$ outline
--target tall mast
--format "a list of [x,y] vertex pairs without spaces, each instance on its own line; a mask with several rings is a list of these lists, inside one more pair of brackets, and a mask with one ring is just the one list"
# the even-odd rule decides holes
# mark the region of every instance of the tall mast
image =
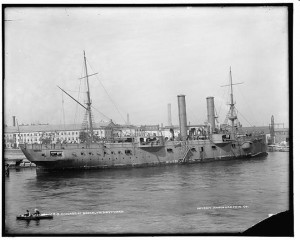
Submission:
[[231,101],[230,105],[233,106],[234,106],[233,99],[233,92],[232,83],[232,79],[231,66],[230,68],[230,80],[231,94]]
[[232,79],[231,66],[230,69],[230,86],[231,90],[230,97],[230,114],[229,118],[231,122],[231,139],[235,139],[234,138],[235,133],[234,122],[237,118],[236,113],[235,115],[234,104],[235,106],[233,99],[233,94]]
[[86,61],[85,50],[84,53],[84,57],[85,71],[87,87],[87,109],[89,121],[89,127],[91,138],[93,138],[93,127],[92,122],[91,105],[90,94],[89,83],[87,67]]
[[[16,121],[18,129],[19,136],[18,137],[18,141],[20,145],[21,142],[21,138],[19,126],[17,118]],[[23,137],[22,139],[22,144],[23,142]]]
[[234,122],[237,118],[234,105],[235,105],[233,98],[233,85],[243,84],[241,83],[237,83],[233,84],[232,82],[232,78],[231,67],[230,68],[230,84],[228,85],[224,85],[220,87],[223,87],[230,86],[230,107],[228,119],[231,121],[231,139],[233,140],[235,137],[235,133]]

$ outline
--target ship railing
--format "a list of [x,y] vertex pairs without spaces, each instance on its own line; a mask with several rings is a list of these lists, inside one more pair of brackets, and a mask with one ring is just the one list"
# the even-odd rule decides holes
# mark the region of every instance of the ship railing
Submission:
[[155,136],[157,137],[150,139],[152,138],[136,138],[137,142],[139,147],[160,147],[165,145],[164,142],[164,138],[160,136]]
[[164,146],[164,143],[163,143],[159,141],[152,141],[150,142],[141,142],[139,143],[139,147],[155,147]]
[[33,151],[50,150],[70,148],[86,148],[89,146],[85,143],[57,143],[45,144],[37,143],[29,144],[25,143],[24,146],[25,148],[35,150]]
[[257,140],[261,140],[265,138],[265,134],[246,134],[248,135],[243,135],[237,136],[237,139],[244,141],[250,141]]

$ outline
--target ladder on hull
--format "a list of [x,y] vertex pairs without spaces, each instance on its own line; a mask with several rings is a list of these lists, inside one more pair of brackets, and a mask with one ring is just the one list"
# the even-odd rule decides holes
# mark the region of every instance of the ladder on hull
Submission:
[[190,147],[186,145],[184,148],[183,155],[181,156],[183,156],[180,160],[179,158],[179,163],[187,163],[189,160],[189,156],[190,158],[191,151]]

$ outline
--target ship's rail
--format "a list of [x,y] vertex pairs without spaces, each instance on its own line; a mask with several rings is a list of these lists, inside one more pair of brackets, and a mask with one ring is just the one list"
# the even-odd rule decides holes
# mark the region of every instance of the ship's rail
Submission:
[[264,134],[251,134],[247,135],[241,135],[237,136],[237,138],[238,140],[247,141],[264,140],[266,136],[265,134]]
[[[26,149],[31,149],[35,151],[50,150],[57,150],[66,149],[70,149],[75,148],[73,149],[83,148],[87,148],[91,146],[86,143],[70,143],[72,144],[64,143],[59,143],[57,144],[23,144],[23,147]],[[98,145],[103,145],[101,144],[97,144]],[[93,144],[93,145],[97,145],[95,144]]]
[[164,143],[156,142],[152,142],[154,141],[147,143],[139,143],[139,147],[143,147],[141,148],[148,147],[163,147],[164,145]]
[[161,147],[165,146],[164,138],[161,136],[157,136],[155,137],[151,137],[153,138],[147,137],[140,137],[135,139],[138,144],[138,147],[144,148],[147,147]]

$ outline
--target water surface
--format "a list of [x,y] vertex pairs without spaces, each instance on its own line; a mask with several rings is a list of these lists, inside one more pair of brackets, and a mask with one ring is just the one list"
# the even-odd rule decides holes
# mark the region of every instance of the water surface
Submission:
[[[5,177],[5,231],[9,234],[122,234],[138,233],[159,234],[183,233],[188,234],[241,232],[267,217],[271,213],[277,213],[289,209],[289,154],[285,152],[271,152],[267,158],[262,159],[234,160],[195,164],[130,169],[96,170],[80,172],[67,172],[56,174],[45,174],[37,176],[34,168],[17,170],[11,169],[9,177]],[[16,221],[16,215],[23,213],[28,209],[33,211],[34,207],[46,213],[61,213],[54,216],[54,220],[26,221]],[[85,212],[94,213],[100,211],[122,211],[118,213],[81,214]],[[62,215],[65,213],[72,213],[75,215]],[[240,208],[229,208],[235,206]]]

